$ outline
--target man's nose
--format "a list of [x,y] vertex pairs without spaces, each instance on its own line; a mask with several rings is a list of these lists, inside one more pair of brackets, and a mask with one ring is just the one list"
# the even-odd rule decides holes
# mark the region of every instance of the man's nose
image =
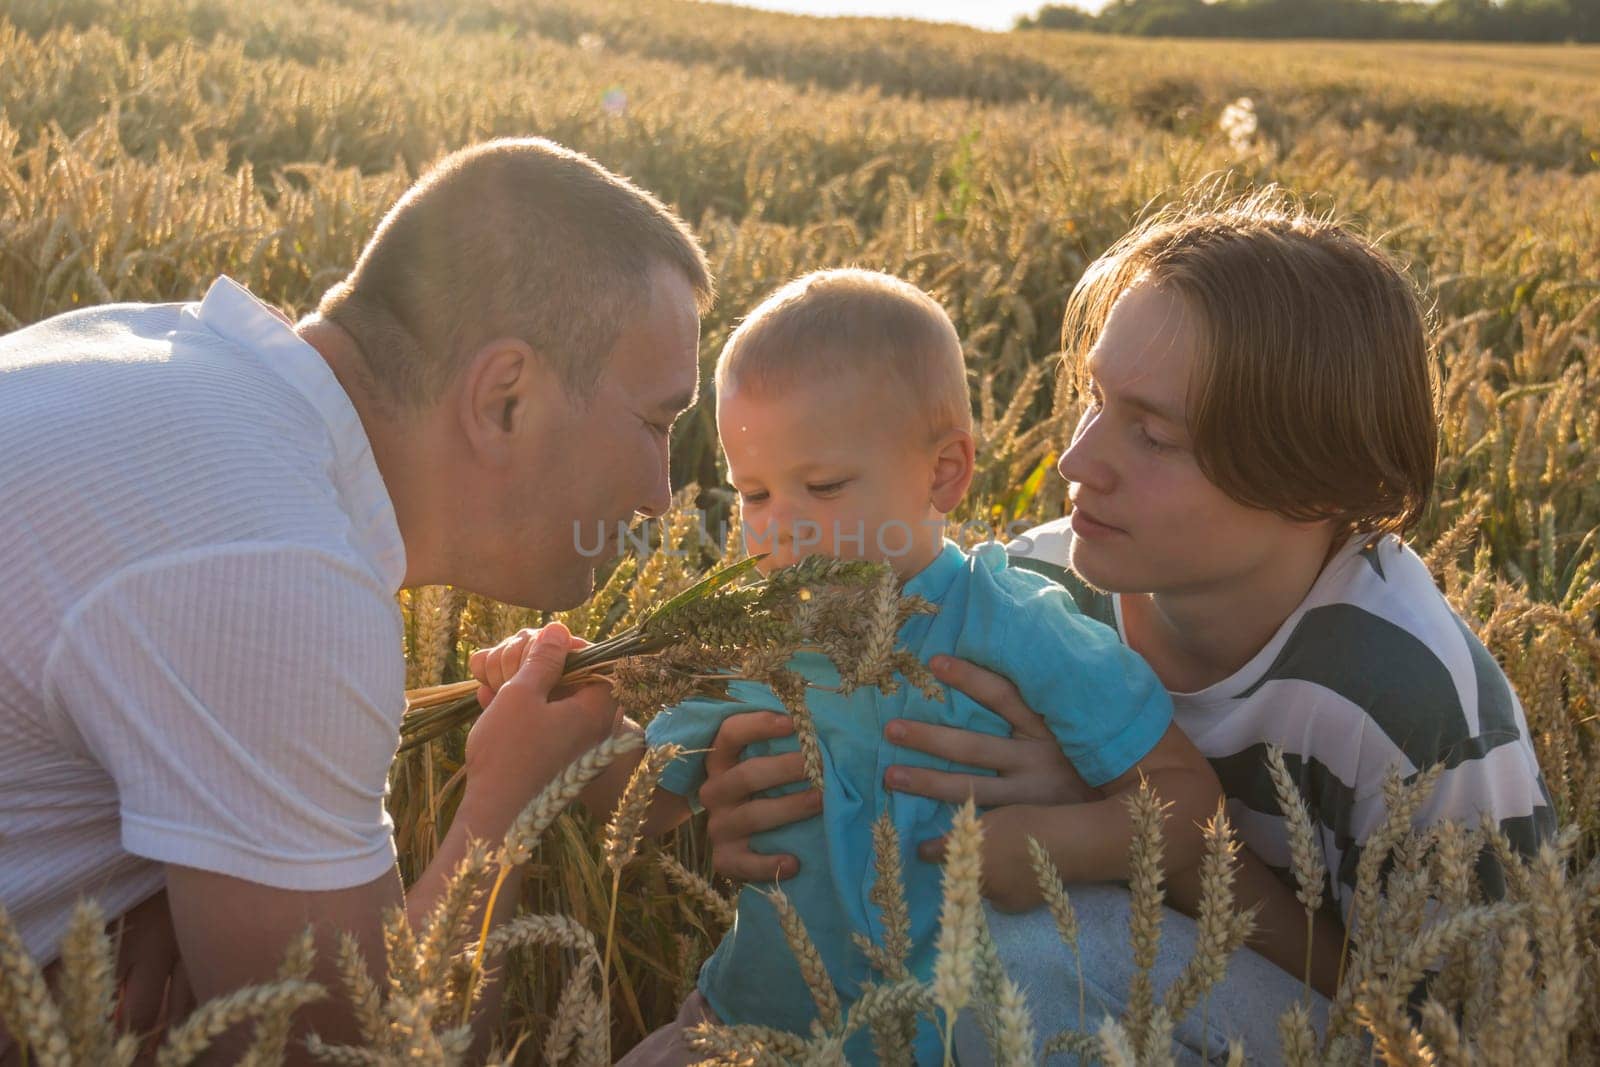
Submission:
[[672,495],[669,454],[667,444],[664,440],[660,447],[652,485],[647,494],[644,503],[636,507],[637,514],[649,518],[659,518],[671,507]]

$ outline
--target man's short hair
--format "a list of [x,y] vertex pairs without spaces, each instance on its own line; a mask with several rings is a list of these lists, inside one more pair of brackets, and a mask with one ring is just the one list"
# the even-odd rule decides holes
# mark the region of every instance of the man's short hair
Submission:
[[1424,312],[1415,286],[1389,255],[1350,226],[1313,212],[1275,187],[1219,205],[1193,201],[1157,215],[1128,234],[1090,266],[1070,297],[1062,334],[1069,374],[1084,375],[1087,357],[1120,295],[1135,284],[1151,281],[1183,299],[1198,319],[1199,350],[1190,385],[1188,423],[1197,461],[1207,477],[1235,501],[1297,520],[1332,520],[1345,530],[1401,533],[1418,521],[1431,496],[1437,458],[1436,389]]
[[850,268],[817,271],[797,278],[773,293],[748,315],[727,341],[716,364],[716,388],[748,388],[765,393],[817,382],[872,382],[886,387],[886,394],[933,437],[953,428],[971,429],[971,402],[961,342],[946,312],[934,298],[912,284],[885,273]]
[[406,407],[420,406],[435,397],[480,346],[500,337],[520,338],[557,369],[569,392],[582,399],[590,395],[627,318],[646,302],[650,270],[661,262],[682,272],[704,312],[714,288],[704,254],[687,226],[659,200],[583,155],[541,138],[498,139],[454,152],[435,164],[387,212],[347,277],[324,294],[317,311],[349,332],[360,348],[372,378],[384,395]]

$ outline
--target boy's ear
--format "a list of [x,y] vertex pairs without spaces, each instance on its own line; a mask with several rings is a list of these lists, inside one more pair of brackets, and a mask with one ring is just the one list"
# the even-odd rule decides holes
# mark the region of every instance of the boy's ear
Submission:
[[938,440],[934,453],[933,481],[930,490],[930,503],[939,513],[946,514],[954,511],[968,491],[975,472],[975,446],[973,436],[967,429],[950,430]]

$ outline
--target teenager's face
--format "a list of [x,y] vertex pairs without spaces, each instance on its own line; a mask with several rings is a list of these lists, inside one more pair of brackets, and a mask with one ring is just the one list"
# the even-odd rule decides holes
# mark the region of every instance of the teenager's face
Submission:
[[1194,314],[1180,297],[1146,279],[1129,288],[1118,300],[1086,361],[1092,398],[1059,465],[1073,503],[1071,565],[1086,580],[1100,588],[1120,593],[1198,593],[1234,585],[1259,572],[1291,538],[1304,537],[1306,527],[1269,512],[1240,505],[1206,478],[1196,461],[1188,431],[1189,387],[1198,354],[1198,334]]
[[942,540],[942,518],[931,504],[937,449],[916,447],[917,435],[892,413],[893,404],[872,387],[855,381],[811,384],[772,395],[758,389],[730,387],[718,392],[718,434],[727,459],[729,480],[739,492],[746,551],[771,554],[758,566],[764,573],[814,554],[889,562],[901,577],[908,577],[927,562],[931,547]]

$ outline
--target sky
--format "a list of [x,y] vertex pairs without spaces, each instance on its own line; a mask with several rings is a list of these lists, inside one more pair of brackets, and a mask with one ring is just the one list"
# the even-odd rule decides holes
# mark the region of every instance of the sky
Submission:
[[[1018,15],[1034,13],[1046,0],[736,0],[740,5],[808,15],[851,15],[889,17],[911,17],[968,24],[991,30],[1009,30]],[[1076,5],[1092,9],[1101,5],[1092,0]]]

